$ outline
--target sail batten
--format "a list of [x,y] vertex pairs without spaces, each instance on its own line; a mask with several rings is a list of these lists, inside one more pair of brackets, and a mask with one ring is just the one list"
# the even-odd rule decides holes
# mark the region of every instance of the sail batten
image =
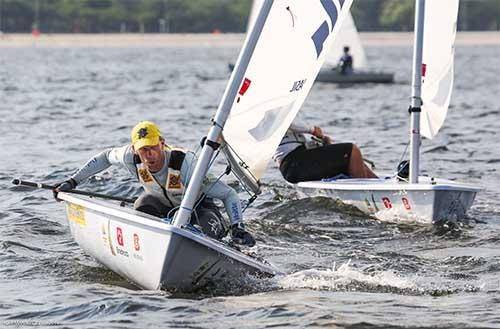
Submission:
[[[239,92],[236,96],[223,132],[224,140],[232,147],[223,149],[235,172],[246,177],[251,184],[243,183],[254,191],[280,141],[302,105],[327,55],[333,41],[339,32],[339,26],[346,17],[353,1],[321,0],[275,0],[272,6],[241,83]],[[321,27],[325,25],[329,27],[325,31]],[[241,167],[242,162],[247,168]],[[235,69],[239,69],[237,63]]]

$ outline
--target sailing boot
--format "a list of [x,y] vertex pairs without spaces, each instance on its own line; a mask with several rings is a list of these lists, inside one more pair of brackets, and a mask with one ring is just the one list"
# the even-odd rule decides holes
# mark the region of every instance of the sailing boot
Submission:
[[256,243],[255,239],[253,237],[250,233],[245,230],[245,227],[243,223],[236,223],[238,224],[233,224],[231,227],[231,234],[233,242],[237,244],[245,245],[251,247],[253,247]]

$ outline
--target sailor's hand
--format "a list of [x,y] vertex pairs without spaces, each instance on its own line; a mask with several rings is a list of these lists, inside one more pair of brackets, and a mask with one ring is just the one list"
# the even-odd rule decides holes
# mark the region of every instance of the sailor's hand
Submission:
[[328,145],[328,144],[332,144],[332,140],[331,137],[330,137],[326,135],[324,135],[323,138],[322,137],[324,143]]
[[316,126],[314,126],[311,131],[311,133],[312,135],[321,139],[323,139],[324,135],[321,128]]
[[251,247],[255,245],[256,241],[255,240],[251,234],[245,230],[245,227],[243,223],[239,223],[237,224],[233,224],[231,228],[231,236],[234,243],[244,245]]
[[57,198],[57,193],[63,191],[61,192],[69,191],[73,189],[78,185],[76,181],[72,178],[69,179],[56,185],[55,189],[53,191],[54,197],[58,202],[61,201],[61,200]]

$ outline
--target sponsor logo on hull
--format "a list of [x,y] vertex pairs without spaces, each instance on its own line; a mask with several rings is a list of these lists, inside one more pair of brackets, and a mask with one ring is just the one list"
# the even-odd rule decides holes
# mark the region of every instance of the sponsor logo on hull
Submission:
[[119,227],[117,227],[116,230],[117,243],[121,246],[124,246],[124,242],[122,229]]
[[70,203],[68,203],[67,206],[67,211],[68,219],[79,225],[83,227],[84,226],[86,225],[85,214],[85,208],[82,206]]
[[134,234],[133,236],[134,240],[134,248],[136,251],[140,251],[140,246],[139,235],[135,233]]
[[389,198],[385,197],[382,198],[382,199],[384,206],[386,209],[390,209],[392,208],[392,204]]
[[134,232],[133,239],[135,252],[132,253],[133,258],[140,261],[143,261],[143,258],[141,254],[140,255],[141,249],[140,238],[139,234],[135,233]]
[[129,257],[129,253],[126,251],[122,249],[117,246],[116,247],[116,252],[117,254],[128,258]]
[[409,201],[406,197],[402,197],[402,202],[404,206],[405,209],[409,211],[411,210],[411,206]]

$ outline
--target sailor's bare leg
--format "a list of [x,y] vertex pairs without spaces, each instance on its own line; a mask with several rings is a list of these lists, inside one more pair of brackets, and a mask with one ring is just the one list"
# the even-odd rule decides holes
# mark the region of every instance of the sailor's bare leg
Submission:
[[349,173],[351,177],[356,178],[377,178],[377,177],[370,168],[366,165],[364,161],[360,150],[357,146],[353,144],[349,166]]

